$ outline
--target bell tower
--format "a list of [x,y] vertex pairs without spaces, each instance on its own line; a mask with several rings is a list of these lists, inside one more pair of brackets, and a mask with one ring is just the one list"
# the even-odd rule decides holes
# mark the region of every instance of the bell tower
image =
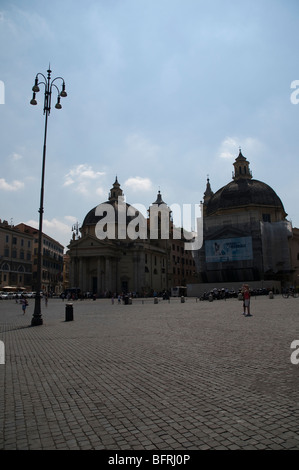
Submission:
[[111,189],[109,195],[109,201],[118,201],[118,198],[121,198],[121,200],[124,200],[124,197],[123,192],[117,179],[117,175],[116,178],[112,188]]
[[234,163],[234,171],[233,178],[234,180],[247,179],[251,179],[252,177],[252,172],[251,172],[249,167],[249,163],[245,157],[243,155],[240,148],[239,150],[239,154]]

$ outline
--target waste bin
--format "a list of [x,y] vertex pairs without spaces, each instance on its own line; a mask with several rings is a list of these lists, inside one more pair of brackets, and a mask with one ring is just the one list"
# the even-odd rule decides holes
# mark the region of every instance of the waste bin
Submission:
[[181,296],[181,303],[184,303],[185,301],[185,297],[183,296]]
[[129,299],[128,295],[125,295],[124,298],[124,304],[127,305],[129,304]]
[[65,321],[73,321],[73,305],[72,303],[68,303],[66,304],[65,313]]
[[270,291],[269,294],[269,299],[273,299],[274,298],[273,291]]
[[154,304],[158,304],[158,298],[156,297],[154,297]]

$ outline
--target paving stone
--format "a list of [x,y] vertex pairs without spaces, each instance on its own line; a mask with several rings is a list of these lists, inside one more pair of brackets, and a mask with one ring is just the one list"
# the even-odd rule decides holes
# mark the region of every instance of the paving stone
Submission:
[[0,338],[5,344],[5,364],[0,366],[0,417],[3,433],[0,437],[0,449],[69,450],[81,449],[116,450],[199,450],[282,449],[299,450],[298,407],[299,366],[291,363],[291,343],[298,332],[299,299],[287,299],[277,296],[270,300],[265,296],[252,298],[253,317],[249,319],[240,314],[240,303],[236,298],[225,301],[200,302],[188,297],[183,305],[177,298],[155,305],[150,300],[133,299],[132,305],[112,305],[110,300],[74,302],[74,322],[64,322],[65,303],[57,299],[49,299],[47,310],[43,310],[43,326],[30,327],[31,316],[20,314],[19,305],[11,301],[0,301]]

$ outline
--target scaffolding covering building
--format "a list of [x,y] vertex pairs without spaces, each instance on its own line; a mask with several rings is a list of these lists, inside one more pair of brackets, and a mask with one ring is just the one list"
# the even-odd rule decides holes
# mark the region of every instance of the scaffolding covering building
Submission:
[[248,160],[243,155],[240,148],[238,156],[233,164],[234,168],[231,182],[219,189],[215,194],[212,190],[209,178],[208,178],[203,201],[203,245],[201,249],[194,252],[195,259],[201,282],[208,283],[220,283],[271,280],[283,282],[289,282],[293,271],[291,259],[290,241],[292,240],[292,224],[286,219],[287,215],[281,200],[274,190],[264,182],[253,179]]

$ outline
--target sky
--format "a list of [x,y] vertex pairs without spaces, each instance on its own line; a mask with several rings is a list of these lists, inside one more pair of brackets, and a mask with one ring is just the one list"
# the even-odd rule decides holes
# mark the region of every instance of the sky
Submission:
[[299,167],[299,1],[295,0],[87,0],[42,1],[28,0],[0,0],[0,120],[1,134],[0,157],[0,218],[16,225],[21,222],[38,227],[45,118],[43,114],[44,87],[36,96],[38,106],[30,106],[35,76],[39,73],[46,75],[50,64],[52,78],[61,77],[65,80],[67,98],[61,98],[62,110],[55,109],[56,89],[52,87],[52,108],[48,119],[44,197],[43,231],[66,247],[71,239],[73,224],[82,224],[86,213],[106,200],[117,175],[127,203],[147,209],[155,201],[159,190],[166,204],[195,207],[202,201],[208,176],[214,193],[232,180],[233,163],[241,148],[250,165],[253,177],[270,185],[282,200],[288,219],[299,228],[298,193]]

